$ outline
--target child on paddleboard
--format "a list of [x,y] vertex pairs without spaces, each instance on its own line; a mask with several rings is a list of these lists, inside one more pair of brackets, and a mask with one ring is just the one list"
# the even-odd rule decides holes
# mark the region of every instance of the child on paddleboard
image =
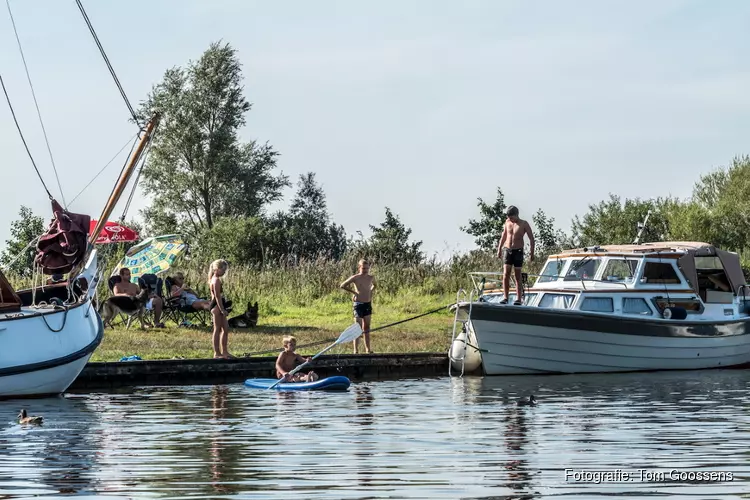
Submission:
[[[358,264],[358,273],[353,275],[341,284],[340,288],[352,294],[353,306],[353,311],[355,320],[362,327],[366,353],[372,354],[370,339],[370,326],[371,316],[373,312],[372,307],[372,295],[376,286],[374,276],[369,274],[370,264],[367,260],[361,259]],[[354,353],[358,354],[358,347],[359,337],[353,341],[354,347]]]
[[310,358],[305,358],[295,352],[297,342],[295,336],[288,336],[283,339],[284,350],[279,354],[276,363],[277,378],[283,379],[288,382],[315,382],[319,377],[313,370],[305,374],[300,372],[293,375],[288,375],[296,366],[310,360]]

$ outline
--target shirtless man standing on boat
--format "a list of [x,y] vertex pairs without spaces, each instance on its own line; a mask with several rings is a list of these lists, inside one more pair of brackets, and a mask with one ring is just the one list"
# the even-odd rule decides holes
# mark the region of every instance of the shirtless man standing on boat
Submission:
[[507,304],[509,299],[510,278],[511,268],[513,268],[516,288],[516,299],[513,305],[523,305],[522,269],[524,258],[524,236],[529,235],[530,250],[529,261],[533,263],[535,243],[533,232],[528,222],[518,217],[519,209],[511,204],[506,210],[507,219],[504,225],[502,235],[498,246],[497,257],[503,259],[504,266],[503,279],[503,287],[504,297],[500,303]]

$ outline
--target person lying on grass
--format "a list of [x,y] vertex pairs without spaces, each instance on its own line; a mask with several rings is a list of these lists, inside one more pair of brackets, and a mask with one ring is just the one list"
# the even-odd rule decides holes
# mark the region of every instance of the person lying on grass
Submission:
[[297,342],[295,336],[288,336],[283,339],[284,350],[279,354],[276,363],[277,378],[283,379],[287,382],[312,382],[318,380],[318,376],[313,370],[305,374],[300,372],[292,375],[289,373],[298,365],[310,360],[310,358],[305,358],[295,352]]

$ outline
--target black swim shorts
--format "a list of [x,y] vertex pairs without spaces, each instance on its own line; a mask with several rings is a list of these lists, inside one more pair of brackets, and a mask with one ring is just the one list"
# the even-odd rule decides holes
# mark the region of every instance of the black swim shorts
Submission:
[[514,267],[521,268],[523,265],[524,257],[524,253],[523,248],[514,249],[503,248],[503,261],[505,265],[511,265]]
[[353,304],[354,318],[363,318],[372,315],[372,307],[371,302],[354,302]]

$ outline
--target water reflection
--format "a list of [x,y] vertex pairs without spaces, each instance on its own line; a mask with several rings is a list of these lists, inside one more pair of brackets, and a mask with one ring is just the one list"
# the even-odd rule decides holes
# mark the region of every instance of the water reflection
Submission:
[[[359,382],[343,393],[257,391],[240,385],[138,388],[128,391],[24,402],[31,413],[44,415],[47,423],[39,428],[24,428],[12,422],[20,407],[18,401],[0,404],[0,497],[92,493],[174,498],[236,496],[268,498],[539,498],[542,494],[587,497],[610,495],[730,496],[750,490],[747,460],[750,447],[749,371],[731,371],[582,376],[507,377]],[[722,483],[631,483],[599,485],[566,481],[563,470],[666,468],[733,471],[736,480]],[[540,403],[535,407],[518,407],[516,399],[534,394]]]

